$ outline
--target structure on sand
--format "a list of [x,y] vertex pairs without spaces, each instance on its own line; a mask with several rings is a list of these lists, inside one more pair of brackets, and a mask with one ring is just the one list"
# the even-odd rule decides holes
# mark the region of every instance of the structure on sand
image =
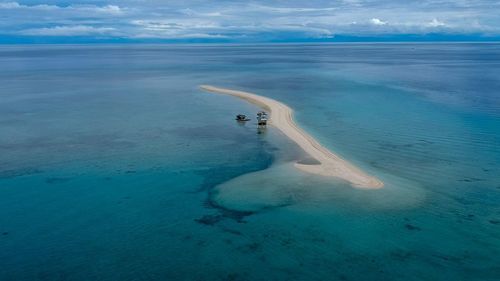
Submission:
[[259,127],[260,126],[266,126],[267,124],[268,119],[267,114],[266,112],[262,111],[261,111],[257,113],[257,118]]

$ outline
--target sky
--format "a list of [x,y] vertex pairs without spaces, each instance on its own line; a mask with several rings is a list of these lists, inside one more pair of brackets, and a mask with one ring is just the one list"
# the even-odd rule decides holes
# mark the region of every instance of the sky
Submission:
[[500,41],[500,0],[288,0],[247,1],[173,0],[69,1],[47,0],[6,1],[0,0],[0,43],[41,43],[124,42],[232,42],[236,43],[269,42],[324,42],[347,41]]

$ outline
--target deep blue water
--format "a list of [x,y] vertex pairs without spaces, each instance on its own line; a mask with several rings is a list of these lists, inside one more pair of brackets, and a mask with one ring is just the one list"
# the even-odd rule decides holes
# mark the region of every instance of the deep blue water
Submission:
[[[1,46],[0,56],[0,280],[500,280],[500,44],[357,44],[315,45],[213,45]],[[385,181],[385,188],[377,191],[356,190],[341,181],[329,181],[296,171],[289,162],[304,155],[273,127],[259,133],[252,122],[240,126],[232,119],[237,112],[252,115],[259,109],[234,98],[204,93],[197,88],[202,83],[250,91],[283,101],[295,110],[297,122],[323,144]]]

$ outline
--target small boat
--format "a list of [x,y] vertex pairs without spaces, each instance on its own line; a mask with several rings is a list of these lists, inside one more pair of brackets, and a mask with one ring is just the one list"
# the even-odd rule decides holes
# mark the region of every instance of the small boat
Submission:
[[267,113],[263,111],[261,111],[257,113],[257,118],[259,127],[260,126],[266,126],[267,124],[268,119],[267,117]]
[[239,121],[240,122],[247,121],[251,120],[245,116],[247,115],[239,114],[237,115],[235,120]]

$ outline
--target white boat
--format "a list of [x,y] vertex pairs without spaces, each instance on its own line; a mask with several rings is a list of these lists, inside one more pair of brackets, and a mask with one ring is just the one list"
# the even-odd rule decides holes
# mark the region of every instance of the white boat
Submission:
[[258,125],[263,126],[267,125],[268,118],[267,117],[267,113],[263,111],[261,111],[257,113],[257,115]]

